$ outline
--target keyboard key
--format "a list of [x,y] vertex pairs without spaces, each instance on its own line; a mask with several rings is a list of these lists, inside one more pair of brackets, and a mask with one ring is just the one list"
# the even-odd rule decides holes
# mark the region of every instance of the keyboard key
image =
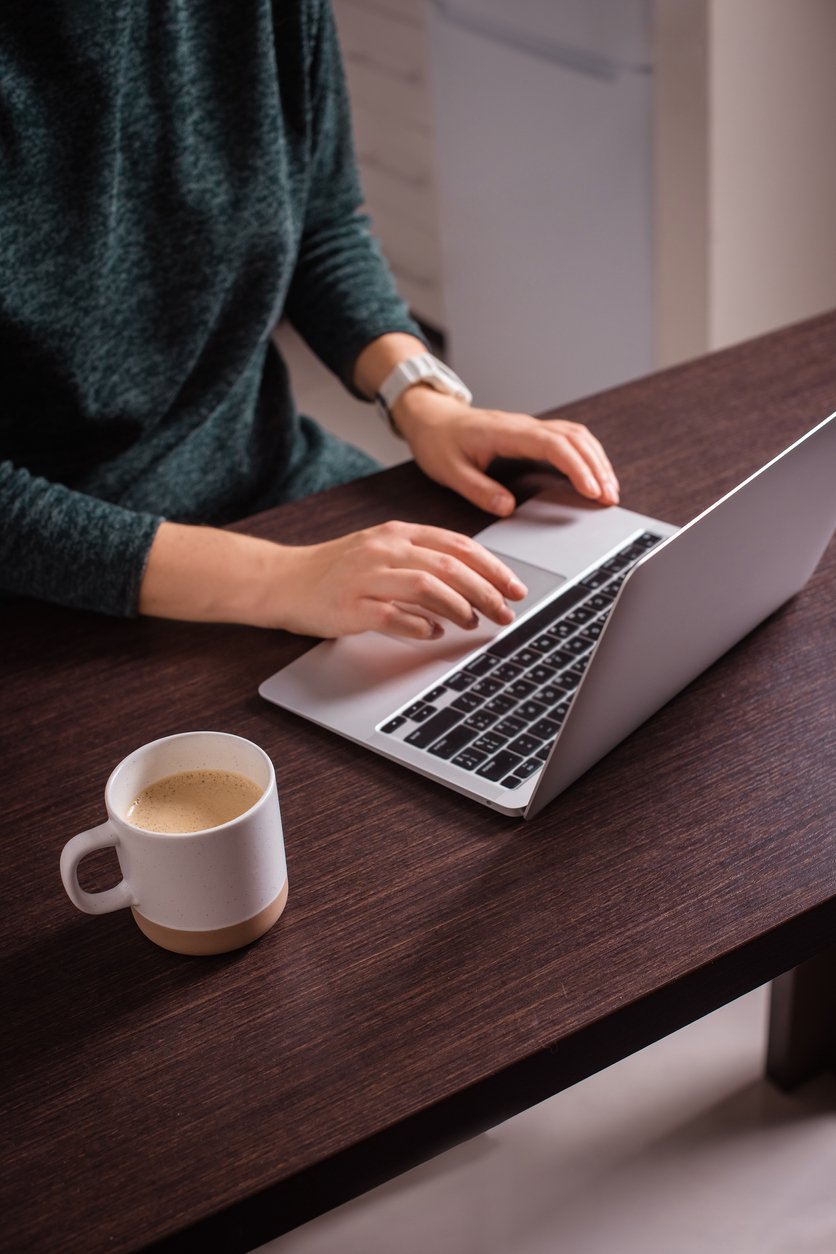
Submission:
[[559,669],[572,663],[576,653],[569,648],[573,641],[565,641],[549,655],[549,662],[555,664]]
[[515,681],[506,687],[505,692],[516,700],[521,700],[527,697],[536,690],[537,685],[527,679],[522,679]]
[[549,756],[551,752],[552,744],[548,742],[542,745],[535,755],[539,761],[544,762]]
[[609,573],[625,572],[633,563],[634,559],[627,555],[626,552],[622,551],[608,562],[601,568]]
[[466,670],[470,673],[478,677],[483,676],[495,666],[495,659],[491,657],[488,654],[484,653],[469,660],[466,665]]
[[532,668],[526,673],[526,678],[530,681],[536,684],[540,684],[548,682],[555,674],[559,666],[548,664],[545,661]]
[[484,710],[494,713],[500,716],[507,713],[515,707],[517,703],[512,697],[508,696],[504,693],[500,693],[484,704]]
[[516,712],[518,717],[528,722],[532,722],[545,715],[548,711],[548,707],[542,702],[535,700],[529,700],[524,702],[518,707]]
[[614,600],[620,587],[620,584],[614,587],[611,582],[598,590],[596,596],[604,597],[610,603]]
[[470,692],[485,698],[490,697],[497,693],[502,686],[500,681],[491,677],[487,677],[480,680],[471,687]]
[[573,608],[585,597],[585,590],[575,585],[566,591],[562,592],[531,616],[492,643],[489,651],[492,656],[502,659],[507,659],[520,647],[541,634],[568,610]]
[[568,615],[567,618],[557,623],[548,630],[546,634],[551,636],[557,641],[564,639],[573,633],[573,626],[568,620]]
[[569,691],[574,691],[580,682],[585,668],[583,664],[583,660],[579,660],[574,666],[568,669],[562,674],[561,679],[568,684],[571,684]]
[[446,686],[456,691],[460,692],[468,688],[474,681],[475,677],[464,670],[462,670],[445,680]]
[[588,642],[579,635],[566,642],[565,650],[569,655],[569,661],[572,662],[583,653],[587,652],[590,646]]
[[473,770],[484,761],[489,756],[470,747],[465,749],[454,757],[453,756],[452,763],[466,770]]
[[604,584],[607,580],[609,576],[608,572],[597,570],[589,574],[584,579],[580,581],[580,587],[586,590],[595,590]]
[[505,787],[512,788],[518,787],[522,783],[535,772],[542,768],[542,762],[535,758],[531,758],[517,766],[514,770],[512,774],[505,778],[502,782]]
[[529,777],[543,766],[541,761],[535,757],[531,757],[519,766],[515,768],[515,775],[520,776]]
[[522,759],[517,755],[507,750],[503,750],[481,765],[477,770],[478,775],[497,782],[502,779],[517,766],[521,763]]
[[396,716],[384,725],[383,725],[381,729],[383,733],[391,734],[405,724],[406,720],[404,716]]
[[611,598],[599,592],[589,598],[587,603],[591,608],[597,611],[603,610],[609,606]]
[[499,734],[503,735],[506,739],[517,735],[523,731],[526,726],[526,722],[522,719],[512,715],[509,715],[496,725],[495,730]]
[[550,705],[556,702],[565,700],[567,688],[553,681],[539,689],[537,695],[537,699]]
[[493,672],[492,677],[500,680],[504,683],[509,683],[523,674],[523,667],[515,662],[508,661],[496,667]]
[[581,605],[566,616],[566,621],[575,625],[582,625],[594,617],[594,611],[590,609],[585,605]]
[[507,742],[505,737],[494,732],[488,732],[473,742],[473,747],[488,754],[493,754],[503,747]]
[[[568,668],[556,677],[548,687],[558,689],[558,698],[565,698],[567,694],[573,692],[578,683],[571,673],[572,668]],[[545,688],[541,688],[537,694],[537,699],[544,700]]]
[[533,650],[540,654],[548,653],[554,646],[554,641],[549,635],[544,634],[532,640],[529,647]]
[[518,753],[523,757],[527,757],[535,753],[540,745],[539,739],[529,734],[522,734],[507,746],[510,751]]
[[513,656],[512,660],[523,667],[529,666],[535,663],[539,660],[539,653],[530,647],[526,647],[518,650]]
[[552,740],[557,734],[560,729],[560,721],[549,717],[545,717],[529,728],[529,734],[542,740]]
[[446,693],[446,689],[443,685],[433,689],[433,690],[425,695],[424,700],[429,703],[435,702]]
[[464,725],[479,731],[485,731],[494,725],[497,721],[498,715],[489,713],[483,708],[469,715],[464,721]]
[[437,713],[410,733],[406,738],[406,742],[419,748],[426,748],[441,736],[445,734],[462,719],[462,714],[451,707],[447,707]]
[[477,735],[476,731],[461,724],[453,729],[434,743],[429,749],[429,753],[434,756],[445,759],[449,759],[459,752]]
[[598,619],[587,625],[581,633],[579,633],[579,638],[587,640],[590,644],[595,642],[600,635],[604,625],[604,620]]
[[636,543],[640,545],[647,550],[660,543],[663,537],[651,532],[644,532],[638,539]]
[[412,704],[408,709],[404,711],[404,717],[419,722],[428,717],[435,711],[435,707],[429,705],[421,699]]
[[451,704],[451,708],[461,711],[463,713],[468,713],[479,707],[485,699],[472,691],[468,691],[457,697]]

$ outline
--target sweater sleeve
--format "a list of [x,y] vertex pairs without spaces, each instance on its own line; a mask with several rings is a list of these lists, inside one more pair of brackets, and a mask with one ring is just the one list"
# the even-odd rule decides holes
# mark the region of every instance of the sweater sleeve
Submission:
[[317,28],[311,32],[309,80],[310,104],[310,168],[300,251],[286,305],[288,317],[317,356],[358,396],[352,380],[356,357],[369,342],[383,334],[400,330],[424,339],[395,288],[391,272],[371,231],[369,217],[361,212],[362,196],[354,155],[347,93],[335,27],[328,0],[319,0]]
[[137,513],[38,477],[3,460],[0,464],[0,587],[5,593],[35,597],[76,608],[88,609],[120,616],[136,616],[140,583],[151,544],[161,519],[148,514]]

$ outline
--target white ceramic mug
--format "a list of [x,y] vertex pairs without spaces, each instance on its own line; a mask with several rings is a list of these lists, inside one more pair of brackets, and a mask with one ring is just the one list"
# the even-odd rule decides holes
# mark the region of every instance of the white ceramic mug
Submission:
[[[71,839],[62,851],[60,867],[63,884],[72,902],[82,911],[100,915],[129,905],[139,928],[155,943],[174,952],[188,954],[217,954],[236,949],[259,938],[276,922],[286,905],[288,889],[282,826],[274,768],[268,755],[251,741],[226,733],[198,731],[158,739],[129,754],[113,771],[104,790],[108,821]],[[153,832],[134,826],[125,816],[140,791],[171,774],[203,769],[230,771],[246,776],[263,791],[251,809],[220,826],[183,834]],[[89,852],[113,845],[124,878],[111,889],[90,894],[78,885],[78,864]]]

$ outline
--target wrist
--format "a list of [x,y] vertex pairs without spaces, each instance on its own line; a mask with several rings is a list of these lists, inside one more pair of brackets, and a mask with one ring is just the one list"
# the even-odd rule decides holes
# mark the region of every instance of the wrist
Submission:
[[158,530],[150,550],[140,589],[138,607],[140,614],[188,621],[231,622],[256,626],[270,626],[276,582],[274,571],[280,560],[281,547],[268,541],[215,528],[163,522]]
[[396,434],[402,434],[396,423],[395,413],[399,400],[418,389],[428,389],[469,406],[473,399],[470,391],[460,378],[444,363],[429,353],[423,352],[399,362],[382,382],[375,398],[382,413]]

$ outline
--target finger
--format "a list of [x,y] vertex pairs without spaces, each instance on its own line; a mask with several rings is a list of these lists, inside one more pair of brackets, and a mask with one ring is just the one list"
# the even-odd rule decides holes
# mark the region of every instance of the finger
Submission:
[[367,598],[364,607],[369,621],[366,629],[378,630],[394,636],[420,640],[434,640],[443,636],[444,630],[440,623],[395,603]]
[[501,437],[496,442],[496,453],[503,456],[529,457],[548,461],[568,476],[573,485],[581,494],[594,499],[601,498],[603,488],[584,457],[564,432],[555,430],[546,423],[532,419],[530,424],[521,424],[513,431],[503,431]]
[[578,426],[564,433],[584,458],[596,477],[603,490],[603,494],[612,504],[617,501],[621,489],[610,462],[599,441],[584,427]]
[[582,426],[580,430],[583,434],[584,438],[593,446],[601,459],[602,463],[615,482],[619,487],[618,479],[613,466],[603,446],[593,432],[587,428]]
[[513,616],[503,596],[495,586],[471,567],[449,554],[422,547],[416,547],[415,557],[421,568],[430,572],[438,579],[458,592],[472,608],[498,624],[506,624],[512,620]]
[[[517,601],[526,595],[527,589],[512,570],[496,556],[472,538],[459,533],[440,528],[418,524],[410,528],[410,538],[413,546],[448,554],[483,577],[503,595]],[[421,561],[420,555],[414,555],[416,560]]]
[[601,446],[582,424],[570,423],[564,420],[537,420],[528,415],[496,414],[498,420],[491,429],[491,455],[536,458],[546,460],[568,475],[574,487],[584,495],[599,499],[611,499],[616,480],[610,478],[611,469]]
[[450,469],[447,485],[473,504],[486,512],[501,516],[508,516],[513,512],[516,503],[512,494],[499,483],[470,463],[463,463]]
[[[368,592],[378,600],[407,605],[434,618],[442,618],[466,630],[477,627],[478,618],[473,607],[465,597],[428,570],[417,568],[399,568],[379,572]],[[503,621],[510,621],[514,614],[506,606],[507,617]]]

